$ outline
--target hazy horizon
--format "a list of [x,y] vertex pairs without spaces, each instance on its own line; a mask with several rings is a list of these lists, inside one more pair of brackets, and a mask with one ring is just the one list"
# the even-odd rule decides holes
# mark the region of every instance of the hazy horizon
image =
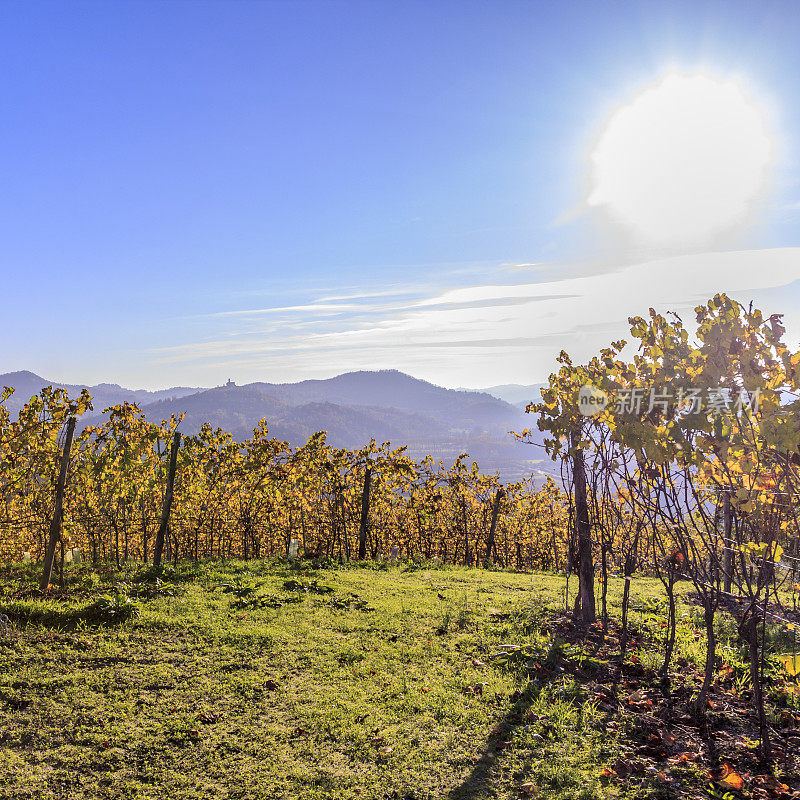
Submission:
[[[112,380],[86,381],[77,380],[72,376],[60,376],[42,375],[33,370],[27,369],[18,369],[0,371],[0,376],[5,376],[16,373],[29,373],[42,379],[63,385],[82,386],[96,386],[105,384],[135,391],[160,392],[167,391],[171,389],[192,389],[200,391],[224,386],[230,379],[236,386],[243,386],[253,383],[282,384],[287,383],[299,383],[305,380],[327,380],[355,372],[391,372],[396,370],[388,368],[377,370],[332,371],[330,375],[312,379],[302,378],[295,381],[275,381],[265,378],[253,381],[238,381],[232,376],[217,384],[202,386],[192,386],[173,384],[153,385],[149,386],[129,385]],[[438,387],[460,391],[486,392],[490,389],[524,387],[538,384],[497,384],[489,386],[448,386],[432,381],[426,381]],[[427,380],[411,374],[402,372],[413,379]]]

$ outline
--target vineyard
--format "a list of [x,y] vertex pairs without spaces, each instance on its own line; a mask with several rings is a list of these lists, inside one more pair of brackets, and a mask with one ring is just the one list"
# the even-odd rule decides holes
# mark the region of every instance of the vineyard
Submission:
[[[759,770],[791,758],[779,733],[769,658],[782,660],[790,687],[780,694],[783,727],[797,727],[800,693],[793,679],[800,670],[794,639],[798,618],[800,451],[800,355],[785,344],[782,320],[718,295],[696,309],[696,328],[691,332],[680,318],[656,313],[630,319],[633,356],[628,360],[626,342],[616,341],[579,366],[564,352],[540,400],[529,405],[550,457],[560,465],[563,481],[502,483],[464,455],[448,466],[430,457],[418,463],[405,455],[405,448],[373,441],[355,452],[329,447],[322,431],[300,447],[270,438],[266,420],[244,442],[206,424],[197,435],[181,435],[179,417],[155,423],[129,402],[105,410],[106,422],[77,432],[77,421],[92,405],[88,392],[70,399],[63,390],[48,388],[26,403],[16,420],[0,405],[0,556],[8,562],[36,562],[42,596],[64,584],[69,562],[81,559],[98,568],[128,569],[128,562],[153,565],[156,574],[167,566],[222,558],[253,562],[293,559],[313,570],[355,562],[395,562],[431,568],[450,565],[565,574],[557,600],[582,632],[617,630],[615,688],[635,640],[632,603],[638,581],[647,581],[663,596],[664,620],[652,677],[661,694],[669,698],[680,647],[683,602],[697,611],[703,642],[698,685],[686,703],[699,720],[705,719],[719,685],[721,620],[732,620],[744,658]],[[530,430],[515,432],[521,446],[532,446]]]
[[92,406],[89,394],[71,400],[62,390],[48,388],[27,403],[14,423],[0,409],[3,449],[3,510],[0,555],[18,561],[26,553],[36,561],[44,557],[54,515],[54,490],[63,461],[66,465],[57,544],[67,553],[76,547],[94,563],[152,560],[163,517],[165,493],[172,472],[170,513],[162,531],[164,559],[171,560],[213,558],[259,558],[288,553],[291,540],[298,539],[304,553],[335,560],[390,558],[392,551],[404,558],[421,558],[468,565],[490,563],[522,569],[563,567],[567,542],[568,511],[565,496],[552,480],[535,490],[532,481],[500,486],[497,477],[483,475],[466,454],[448,468],[430,458],[418,464],[404,455],[405,448],[371,442],[358,452],[328,447],[323,431],[298,448],[270,438],[264,420],[251,439],[237,443],[224,431],[205,425],[196,437],[177,434],[180,418],[152,424],[132,403],[106,409],[108,421],[70,438],[66,463],[63,458],[70,422]]

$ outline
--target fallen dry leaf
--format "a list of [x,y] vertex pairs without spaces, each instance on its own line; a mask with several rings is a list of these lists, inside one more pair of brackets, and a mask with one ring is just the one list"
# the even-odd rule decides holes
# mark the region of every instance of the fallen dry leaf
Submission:
[[726,761],[722,766],[721,771],[721,775],[717,782],[717,783],[726,788],[731,788],[737,791],[741,791],[744,786],[744,781],[741,775],[734,770]]

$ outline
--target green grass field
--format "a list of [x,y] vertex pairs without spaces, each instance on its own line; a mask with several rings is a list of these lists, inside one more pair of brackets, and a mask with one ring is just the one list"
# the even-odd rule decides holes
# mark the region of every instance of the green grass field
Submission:
[[[181,568],[154,592],[124,576],[74,569],[61,599],[37,599],[32,579],[19,571],[5,580],[0,606],[12,619],[10,633],[0,637],[0,798],[58,798],[405,798],[579,798],[704,796],[707,768],[687,758],[650,767],[634,764],[626,781],[618,773],[644,713],[630,702],[617,714],[603,685],[604,654],[617,640],[600,632],[578,645],[561,636],[564,577],[444,568],[336,568],[302,571],[264,562],[218,562]],[[641,577],[633,583],[633,621],[640,630],[640,645],[631,649],[630,666],[639,677],[619,693],[632,695],[648,682],[659,659],[661,584]],[[682,606],[674,680],[677,693],[694,691],[704,653],[693,610]],[[128,581],[119,597],[97,603],[97,597],[122,578]],[[511,645],[525,646],[510,659],[492,657]],[[615,615],[622,583],[616,580],[609,590]],[[723,649],[736,664],[734,645]]]

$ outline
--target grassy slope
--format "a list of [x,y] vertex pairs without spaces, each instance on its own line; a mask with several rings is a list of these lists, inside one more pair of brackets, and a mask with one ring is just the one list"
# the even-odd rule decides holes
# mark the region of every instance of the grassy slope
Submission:
[[[600,767],[614,760],[619,746],[614,734],[602,732],[597,710],[568,675],[539,688],[520,676],[482,663],[503,643],[549,643],[537,624],[524,628],[506,613],[561,605],[564,578],[454,569],[387,570],[345,569],[320,571],[316,579],[335,588],[335,595],[302,593],[302,601],[273,608],[234,608],[235,595],[222,593],[218,584],[238,578],[260,585],[258,594],[288,597],[283,581],[294,576],[286,567],[251,562],[208,565],[179,584],[178,595],[142,602],[142,616],[114,628],[55,628],[28,625],[0,645],[0,756],[0,797],[7,798],[442,798],[518,797],[528,792],[547,798],[614,797],[615,789],[599,780]],[[640,578],[634,584],[634,605],[645,607],[660,596],[660,585]],[[694,661],[703,658],[694,636],[683,636],[678,651]],[[657,662],[658,654],[641,652],[642,661]],[[622,582],[610,588],[616,603]]]

